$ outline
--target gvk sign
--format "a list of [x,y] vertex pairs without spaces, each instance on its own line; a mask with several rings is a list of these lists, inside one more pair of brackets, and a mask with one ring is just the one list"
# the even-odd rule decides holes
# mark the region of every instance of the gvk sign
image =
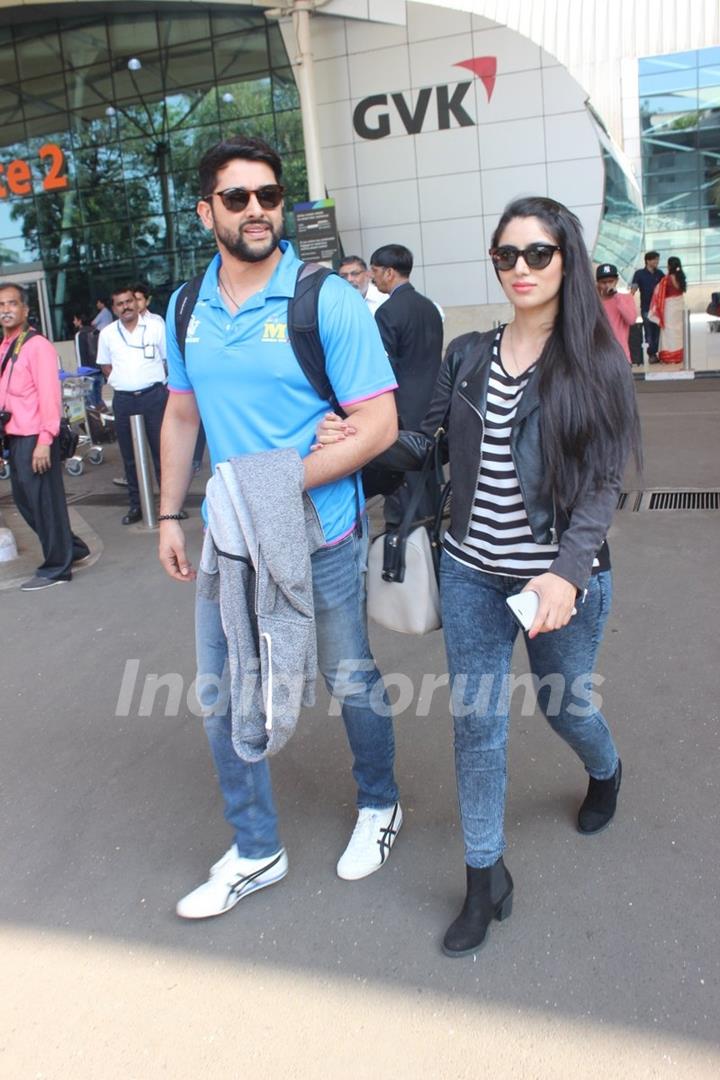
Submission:
[[[356,133],[363,139],[375,140],[389,136],[397,127],[398,120],[408,134],[417,134],[422,131],[427,119],[431,100],[435,96],[435,108],[439,130],[450,129],[454,123],[460,127],[474,126],[477,122],[466,110],[464,100],[472,84],[472,80],[451,85],[444,83],[433,88],[425,87],[419,91],[414,108],[409,105],[404,93],[370,95],[359,102],[354,111],[353,123]],[[489,103],[494,89],[497,67],[497,57],[476,57],[453,65],[471,70],[483,82]],[[394,112],[389,111],[389,98],[394,108]]]

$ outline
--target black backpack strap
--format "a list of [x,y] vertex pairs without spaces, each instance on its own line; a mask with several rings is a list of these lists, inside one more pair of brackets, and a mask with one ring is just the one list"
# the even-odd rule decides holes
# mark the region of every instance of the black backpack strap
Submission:
[[184,360],[185,358],[185,344],[188,326],[205,276],[203,272],[186,282],[181,288],[177,297],[175,309],[175,331],[177,343]]
[[335,412],[342,416],[346,415],[339,404],[327,374],[325,353],[319,333],[318,320],[319,293],[324,281],[335,271],[316,263],[303,263],[298,272],[294,296],[288,300],[287,327],[288,336],[296,358],[307,379],[320,398],[328,401]]
[[[38,335],[38,331],[32,327],[28,326],[25,330],[20,332],[13,345],[6,353],[0,369],[0,378],[4,373],[9,362],[13,368],[21,349],[25,342]],[[8,387],[12,373],[12,369],[8,381]]]
[[[328,401],[333,411],[342,417],[347,415],[339,403],[327,373],[325,352],[319,332],[318,319],[318,310],[320,289],[325,281],[335,271],[316,263],[303,263],[298,272],[294,294],[288,301],[287,324],[288,337],[297,361],[308,381],[320,398]],[[355,473],[356,531],[361,532],[360,479]]]

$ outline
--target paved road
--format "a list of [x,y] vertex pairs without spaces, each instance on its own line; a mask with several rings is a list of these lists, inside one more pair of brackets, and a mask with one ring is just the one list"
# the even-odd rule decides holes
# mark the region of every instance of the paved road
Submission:
[[[572,756],[537,715],[522,716],[518,697],[511,733],[507,860],[516,881],[515,910],[474,960],[448,961],[437,942],[460,902],[463,880],[446,692],[438,689],[429,708],[410,707],[397,720],[398,766],[406,823],[388,866],[362,883],[340,882],[333,867],[355,820],[348,752],[338,721],[328,718],[326,699],[308,714],[273,770],[291,872],[281,885],[247,899],[225,917],[189,926],[173,916],[174,900],[200,879],[229,843],[199,721],[186,706],[194,662],[191,634],[192,590],[165,580],[155,563],[153,536],[117,523],[123,508],[96,502],[76,507],[105,546],[100,560],[68,585],[42,594],[1,593],[0,806],[3,883],[0,899],[0,1076],[20,1080],[133,1080],[268,1077],[440,1078],[715,1078],[719,1073],[718,828],[720,513],[669,514],[619,513],[611,537],[617,593],[599,666],[605,708],[620,742],[626,772],[618,818],[601,837],[581,838],[572,826],[585,781]],[[720,486],[720,391],[699,382],[693,390],[641,394],[647,442],[646,485]],[[373,638],[382,669],[410,676],[414,687],[445,670],[440,634],[417,640],[377,631]],[[112,465],[67,483],[67,488],[111,496]],[[152,676],[167,676],[182,704],[165,716],[165,691],[152,702]],[[117,708],[124,675],[137,669],[129,704]],[[187,529],[197,551],[200,525],[195,515]]]

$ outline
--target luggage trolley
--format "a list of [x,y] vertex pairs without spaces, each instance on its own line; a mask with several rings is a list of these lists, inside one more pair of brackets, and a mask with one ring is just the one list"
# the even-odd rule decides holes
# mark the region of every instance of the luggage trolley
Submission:
[[60,370],[64,414],[73,430],[77,433],[79,438],[76,453],[65,462],[65,469],[69,475],[78,476],[83,473],[85,458],[93,465],[101,465],[104,458],[104,448],[93,439],[93,434],[86,404],[86,396],[92,386],[92,378],[82,373],[88,369],[80,368],[77,373],[70,373]]

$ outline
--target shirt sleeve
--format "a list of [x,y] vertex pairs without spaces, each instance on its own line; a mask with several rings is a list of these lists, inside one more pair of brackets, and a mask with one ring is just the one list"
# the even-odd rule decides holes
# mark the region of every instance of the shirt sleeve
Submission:
[[188,376],[184,359],[175,335],[175,310],[179,289],[171,296],[166,315],[165,333],[166,341],[166,356],[168,367],[168,387],[170,391],[181,393],[193,392],[193,386]]
[[622,293],[618,295],[618,310],[623,320],[630,326],[634,323],[637,317],[637,313],[634,298],[628,294]]
[[167,360],[167,353],[166,330],[164,322],[157,320],[155,320],[158,333],[158,339],[157,346],[160,358],[163,362]]
[[388,360],[377,326],[361,294],[339,278],[334,276],[327,278],[320,290],[318,309],[318,327],[326,358],[326,371],[336,397],[341,405],[351,405],[395,389],[397,384],[392,368]]
[[57,354],[52,344],[45,338],[37,337],[28,342],[28,362],[34,383],[37,390],[39,423],[38,445],[50,446],[59,432],[61,413],[61,389],[59,380]]

